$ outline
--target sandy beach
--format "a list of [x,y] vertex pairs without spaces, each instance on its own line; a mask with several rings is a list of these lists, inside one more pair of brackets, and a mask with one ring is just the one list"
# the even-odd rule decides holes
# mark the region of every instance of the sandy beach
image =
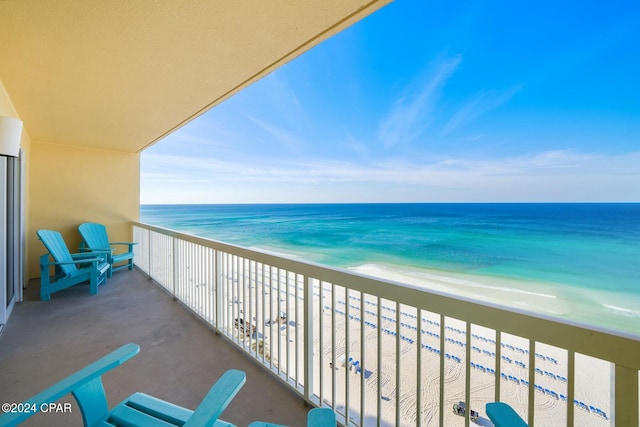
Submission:
[[[381,408],[381,425],[396,425],[396,409],[399,404],[399,425],[415,425],[418,417],[417,396],[417,371],[421,370],[420,410],[423,425],[439,425],[440,374],[440,331],[439,317],[422,312],[421,333],[417,329],[417,315],[407,307],[398,314],[394,304],[383,304],[380,331],[381,358],[377,356],[378,332],[374,298],[366,303],[364,323],[358,316],[360,310],[357,299],[350,298],[349,302],[352,315],[348,322],[343,308],[346,302],[338,299],[336,321],[331,323],[331,311],[325,308],[323,324],[325,328],[322,361],[329,369],[323,370],[324,389],[330,390],[331,381],[335,381],[337,392],[335,405],[339,412],[346,408],[346,384],[349,383],[349,417],[358,422],[363,381],[364,383],[364,425],[377,425],[378,403]],[[567,355],[563,350],[539,344],[536,347],[535,385],[536,425],[553,426],[566,419],[567,371]],[[495,332],[473,326],[472,331],[470,358],[471,364],[471,409],[480,412],[479,425],[491,425],[484,412],[485,403],[494,401],[496,358]],[[445,322],[444,394],[445,407],[444,421],[447,426],[464,424],[462,417],[455,415],[452,409],[454,403],[465,400],[465,366],[466,336],[463,323],[450,319]],[[527,413],[529,368],[528,341],[521,338],[503,336],[501,346],[501,400],[509,402],[523,417]],[[606,364],[583,356],[576,361],[577,383],[575,399],[608,413],[610,391],[601,385],[609,383],[609,371]],[[578,425],[609,425],[604,416],[577,406],[575,412]],[[359,362],[360,373],[343,361],[349,357]],[[330,369],[334,356],[338,361],[335,376]],[[335,335],[336,348],[334,354],[331,347],[332,331]],[[365,343],[361,345],[361,329],[364,325]],[[381,400],[377,398],[378,380],[381,384]],[[396,379],[396,364],[400,362],[400,377]],[[349,346],[345,345],[347,327],[349,331]],[[397,321],[401,325],[397,333]],[[418,335],[422,336],[418,347]]]
[[[355,423],[370,426],[383,425],[416,425],[419,416],[423,425],[439,425],[440,379],[442,373],[444,393],[444,426],[464,426],[464,418],[453,413],[453,404],[465,400],[466,351],[470,357],[470,407],[479,414],[477,425],[491,426],[483,406],[495,400],[497,347],[495,331],[476,325],[471,326],[471,349],[467,348],[464,322],[448,318],[440,326],[440,315],[386,301],[336,286],[316,283],[314,287],[313,364],[313,393]],[[302,301],[303,286],[292,277],[281,276],[279,288],[262,286],[262,280],[257,280],[244,295],[237,295],[236,303],[247,314],[250,307],[242,302],[252,292],[251,312],[259,333],[263,335],[272,360],[293,383],[303,381],[302,329],[304,325]],[[534,402],[537,426],[556,426],[566,420],[567,404],[567,352],[538,342],[535,347],[535,385]],[[609,426],[611,370],[609,363],[576,354],[576,366],[575,417],[576,425]],[[526,419],[528,404],[529,364],[529,340],[502,334],[500,348],[500,397]],[[255,303],[263,292],[267,301],[266,314]],[[441,331],[444,331],[445,348],[441,349]],[[432,285],[436,288],[444,285],[436,281]],[[278,283],[275,274],[270,283]],[[256,319],[269,319],[266,323]]]

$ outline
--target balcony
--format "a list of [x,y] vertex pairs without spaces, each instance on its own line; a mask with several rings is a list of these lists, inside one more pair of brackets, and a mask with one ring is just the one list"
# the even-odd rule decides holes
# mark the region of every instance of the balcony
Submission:
[[511,404],[530,425],[638,426],[638,376],[640,368],[640,339],[632,337],[424,290],[269,254],[134,222],[133,236],[138,243],[135,263],[184,304],[307,401],[335,408],[341,423],[357,426],[427,425],[468,426],[472,421],[468,410],[464,416],[453,413],[454,405],[463,402],[478,414],[477,424],[492,425],[484,413],[485,403],[499,400]]
[[[459,415],[452,410],[461,401],[476,412],[478,425],[491,425],[483,409],[486,402],[500,400],[511,404],[531,426],[638,426],[639,399],[640,341],[637,337],[616,334],[393,283],[134,222],[133,233],[137,245],[135,263],[140,271],[118,273],[92,298],[82,286],[57,295],[48,303],[28,301],[17,309],[2,339],[0,384],[12,384],[10,397],[5,387],[0,387],[0,401],[28,396],[124,342],[139,342],[141,354],[104,378],[112,405],[136,389],[194,408],[214,380],[226,369],[237,368],[247,371],[247,385],[224,414],[224,418],[242,427],[256,418],[295,426],[303,425],[307,408],[302,401],[334,408],[341,423],[356,426],[469,426],[472,422],[469,410]],[[60,414],[60,426],[71,422]],[[57,372],[44,372],[54,365]]]

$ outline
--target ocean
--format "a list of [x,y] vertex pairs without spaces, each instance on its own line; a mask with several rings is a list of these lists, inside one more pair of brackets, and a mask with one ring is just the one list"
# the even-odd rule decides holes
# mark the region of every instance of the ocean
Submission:
[[141,205],[141,222],[317,263],[460,295],[585,324],[640,335],[640,203],[428,203],[424,204],[249,204],[227,205]]

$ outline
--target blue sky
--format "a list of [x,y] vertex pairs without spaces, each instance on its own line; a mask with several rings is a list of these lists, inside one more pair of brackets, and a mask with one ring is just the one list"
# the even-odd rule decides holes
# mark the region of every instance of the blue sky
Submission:
[[401,202],[640,201],[640,2],[552,1],[520,2],[476,1],[460,2],[397,0],[287,64],[141,153],[141,203]]

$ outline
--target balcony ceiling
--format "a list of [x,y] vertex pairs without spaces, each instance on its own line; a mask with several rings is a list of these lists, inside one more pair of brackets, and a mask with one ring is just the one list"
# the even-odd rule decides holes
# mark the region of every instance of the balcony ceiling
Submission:
[[35,141],[131,152],[139,152],[233,94],[327,38],[381,7],[391,0],[188,0],[121,0],[99,1],[73,0],[0,1],[0,78],[31,139]]

